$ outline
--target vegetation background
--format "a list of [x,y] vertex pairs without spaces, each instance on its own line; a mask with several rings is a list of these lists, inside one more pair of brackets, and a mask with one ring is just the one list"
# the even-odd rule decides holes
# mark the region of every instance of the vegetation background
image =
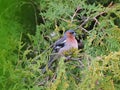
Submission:
[[[120,0],[0,0],[0,90],[120,90]],[[64,58],[60,58],[59,62],[53,64],[53,70],[48,70],[44,75],[41,71],[41,67],[42,69],[47,63],[49,59],[51,52],[50,45],[54,43],[57,39],[61,37],[66,30],[70,29],[78,28],[75,30],[77,33],[77,39],[80,45],[79,53],[72,56],[78,59],[71,60],[67,62],[64,62]],[[85,47],[81,46],[81,40]]]

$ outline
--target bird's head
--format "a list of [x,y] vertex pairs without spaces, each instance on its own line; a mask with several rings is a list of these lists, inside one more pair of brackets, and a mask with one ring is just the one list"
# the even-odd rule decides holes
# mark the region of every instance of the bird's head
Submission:
[[65,32],[65,36],[70,37],[75,37],[76,34],[74,30],[69,30]]

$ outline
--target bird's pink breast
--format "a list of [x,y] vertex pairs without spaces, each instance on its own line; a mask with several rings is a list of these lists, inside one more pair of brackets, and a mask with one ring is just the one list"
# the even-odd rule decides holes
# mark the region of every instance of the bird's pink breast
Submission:
[[74,38],[69,38],[71,39],[67,39],[66,44],[67,47],[77,48],[78,50],[78,44],[76,39]]

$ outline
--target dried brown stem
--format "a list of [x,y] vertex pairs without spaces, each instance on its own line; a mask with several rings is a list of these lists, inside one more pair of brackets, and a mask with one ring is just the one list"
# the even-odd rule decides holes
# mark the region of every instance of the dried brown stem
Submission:
[[77,14],[78,11],[82,9],[78,6],[73,15],[71,18],[71,23],[72,23],[74,18]]
[[52,77],[51,82],[54,82],[57,76],[56,72],[53,76],[53,79]]
[[37,84],[39,86],[44,86],[47,81],[49,80],[49,76],[46,76],[48,77],[44,77],[46,78]]

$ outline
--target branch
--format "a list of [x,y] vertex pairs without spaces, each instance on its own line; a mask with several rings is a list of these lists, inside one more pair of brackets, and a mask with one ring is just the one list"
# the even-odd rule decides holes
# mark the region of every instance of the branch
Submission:
[[83,30],[85,32],[89,33],[88,30],[87,30],[84,28],[83,27],[90,19],[90,18],[89,16],[86,20],[75,29],[73,30],[79,29]]
[[78,27],[81,29],[85,32],[89,33],[89,31],[82,27]]
[[51,82],[54,82],[57,76],[57,74],[56,72],[53,76],[53,79],[52,77]]
[[63,21],[69,23],[70,21],[63,18],[59,18]]
[[78,61],[80,65],[81,66],[76,65],[77,67],[81,67],[79,68],[86,66],[81,62],[81,58],[72,58],[69,56],[67,57],[66,58],[65,62],[70,61]]
[[79,78],[70,72],[67,72],[72,76],[73,76],[76,80],[81,81],[80,78]]
[[[98,20],[97,19],[98,17],[102,15],[107,13],[106,9],[105,11],[100,12],[100,13],[92,18],[88,17],[83,23],[78,26],[75,30],[77,29],[81,29],[86,32],[89,33],[88,30],[87,30],[84,28],[83,27],[88,21],[92,20],[96,21],[95,22],[94,26],[96,26],[96,24],[100,24]],[[113,1],[108,5],[108,9],[109,8],[113,5]]]
[[78,6],[77,9],[77,11],[76,9],[72,17],[71,16],[71,21],[72,23],[75,16],[76,16],[78,11],[82,9]]
[[43,52],[37,56],[32,59],[36,60],[39,59],[41,56],[53,47],[53,44],[51,45],[45,50]]
[[39,86],[44,86],[47,81],[49,80],[49,76],[46,76],[48,77],[44,77],[46,78],[37,84]]
[[83,27],[83,25],[85,25],[90,19],[90,17],[89,17],[78,27]]

